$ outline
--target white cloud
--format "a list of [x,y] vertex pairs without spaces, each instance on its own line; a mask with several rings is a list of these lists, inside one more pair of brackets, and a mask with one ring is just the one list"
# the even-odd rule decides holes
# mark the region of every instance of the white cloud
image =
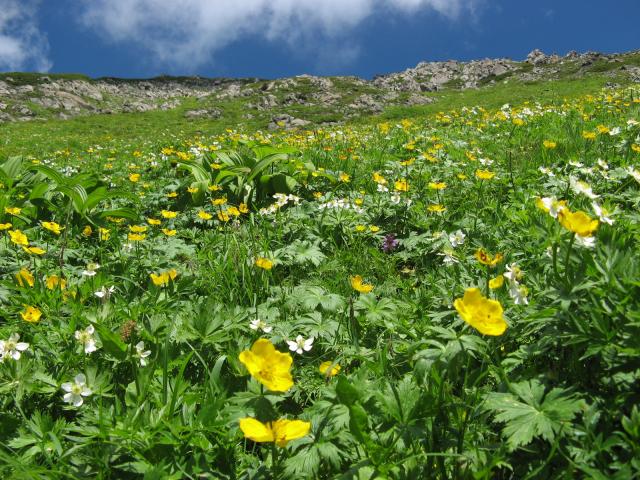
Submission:
[[37,21],[37,14],[38,0],[0,0],[0,70],[17,70],[30,69],[40,71],[48,71],[52,65],[48,58],[48,52],[49,48],[46,36],[39,31]]
[[[433,11],[451,19],[457,19],[464,10],[473,11],[474,4],[482,0],[82,0],[81,20],[85,26],[99,32],[109,41],[136,45],[149,52],[154,60],[185,70],[193,69],[210,60],[215,52],[240,39],[252,37],[274,42],[285,42],[295,51],[320,49],[325,41],[333,43],[348,38],[349,32],[376,13],[393,14],[410,14],[425,10]],[[346,58],[353,58],[360,46],[348,45]]]

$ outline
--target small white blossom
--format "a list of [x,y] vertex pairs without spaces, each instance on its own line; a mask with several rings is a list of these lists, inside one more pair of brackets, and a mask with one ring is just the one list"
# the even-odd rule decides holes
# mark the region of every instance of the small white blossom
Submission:
[[86,378],[84,374],[77,374],[73,382],[62,383],[61,388],[66,392],[62,399],[67,403],[71,404],[77,408],[83,404],[83,397],[87,397],[93,393],[86,385]]
[[115,286],[107,287],[103,286],[101,289],[95,292],[94,293],[95,296],[105,301],[107,301],[111,296],[115,290]]
[[614,221],[611,217],[612,213],[601,207],[596,201],[592,202],[592,207],[595,213],[598,217],[601,222],[606,223],[613,226]]
[[544,174],[550,177],[555,177],[555,175],[551,169],[546,167],[541,166],[540,168],[539,166],[539,171]]
[[575,241],[576,245],[589,249],[593,249],[595,246],[595,237],[592,236],[588,237],[583,237],[579,235],[575,235]]
[[456,232],[449,234],[449,241],[452,247],[455,248],[459,246],[464,244],[466,236],[462,230],[457,230]]
[[517,283],[523,278],[523,273],[516,263],[512,263],[506,267],[506,272],[502,275],[511,283]]
[[578,180],[574,177],[570,177],[570,183],[571,187],[576,193],[585,195],[592,200],[599,197],[599,195],[596,195],[592,190],[591,186],[585,182]]
[[631,166],[627,168],[627,173],[631,176],[638,182],[640,183],[640,171],[636,170],[632,167]]
[[454,264],[459,263],[459,261],[455,256],[453,250],[447,249],[446,248],[441,252],[436,255],[444,257],[443,258],[443,264],[446,266],[450,266]]
[[528,294],[528,290],[526,286],[517,284],[517,283],[510,284],[509,293],[511,297],[516,305],[528,305],[528,300],[527,296]]
[[612,129],[611,129],[609,133],[610,136],[615,136],[621,133],[621,129],[620,127],[616,127]]
[[96,342],[93,336],[95,331],[93,325],[89,325],[86,329],[82,330],[75,331],[75,339],[83,345],[84,349],[84,353],[89,354],[97,350]]
[[266,322],[260,319],[255,319],[250,322],[250,328],[253,330],[260,330],[265,333],[269,333],[272,331],[273,327],[268,325]]
[[82,271],[82,275],[91,277],[96,275],[97,271],[100,267],[100,265],[96,263],[88,263],[85,270]]
[[294,341],[287,341],[290,351],[297,352],[295,353],[301,354],[305,351],[311,351],[314,340],[313,336],[306,340],[299,334]]
[[10,358],[14,360],[19,360],[21,357],[21,352],[26,351],[30,344],[23,342],[19,342],[20,335],[17,333],[12,333],[7,340],[0,340],[0,363],[4,362],[5,360]]
[[554,197],[543,197],[539,200],[552,218],[557,218],[559,212],[565,208],[567,208],[563,204]]
[[134,357],[138,358],[140,363],[140,366],[143,367],[147,365],[147,357],[151,354],[151,350],[144,350],[145,346],[143,341],[139,341],[135,346],[136,352],[134,353]]

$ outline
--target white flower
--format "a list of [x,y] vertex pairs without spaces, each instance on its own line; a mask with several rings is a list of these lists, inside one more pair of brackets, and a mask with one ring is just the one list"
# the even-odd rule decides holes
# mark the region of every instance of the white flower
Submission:
[[395,204],[399,204],[401,200],[401,198],[399,194],[397,193],[395,193],[391,195],[391,202]]
[[522,279],[523,275],[522,270],[518,267],[516,263],[512,263],[506,267],[506,272],[502,275],[511,283],[518,283]]
[[557,218],[559,212],[565,208],[563,204],[554,197],[541,197],[540,200],[545,209],[546,209],[551,217]]
[[290,351],[297,352],[295,353],[301,354],[305,351],[311,351],[314,340],[313,336],[306,340],[299,334],[294,341],[287,341]]
[[7,340],[0,340],[0,363],[9,358],[11,358],[14,360],[19,360],[21,357],[21,352],[25,351],[29,347],[29,343],[19,342],[20,335],[17,333],[12,333]]
[[613,212],[608,211],[599,205],[596,201],[592,202],[592,207],[595,213],[598,217],[601,222],[611,225],[615,222],[610,216]]
[[597,162],[601,169],[602,168],[603,170],[607,170],[609,169],[609,165],[603,160],[599,158]]
[[388,189],[389,188],[384,185],[379,183],[377,185],[377,191],[385,193],[389,191]]
[[61,388],[66,392],[63,397],[64,401],[71,404],[76,407],[83,405],[83,397],[87,397],[93,393],[86,385],[86,378],[84,374],[77,374],[73,383],[67,382],[62,384]]
[[95,330],[93,325],[89,325],[86,329],[82,330],[75,331],[75,336],[76,340],[80,342],[84,347],[84,353],[89,354],[97,350],[95,339],[93,337]]
[[638,182],[640,183],[640,171],[636,170],[632,167],[631,166],[627,168],[627,173],[631,176]]
[[483,166],[490,166],[492,163],[493,165],[493,160],[488,159],[484,158],[480,158],[479,161]]
[[91,277],[96,275],[97,271],[100,267],[100,265],[96,263],[88,263],[86,269],[82,271],[82,275]]
[[115,290],[115,286],[107,287],[103,286],[101,289],[95,292],[94,293],[95,296],[104,300],[107,301]]
[[139,341],[135,346],[136,352],[134,353],[134,357],[138,358],[141,366],[143,367],[147,365],[147,361],[146,358],[151,354],[151,350],[144,350],[145,346],[143,341]]
[[612,129],[611,129],[609,133],[610,136],[615,136],[621,133],[621,129],[620,127],[616,127]]
[[544,174],[548,175],[550,177],[555,177],[555,175],[551,169],[546,167],[541,166],[540,168],[539,166],[539,171]]
[[575,238],[576,245],[590,249],[593,249],[595,246],[595,237],[592,236],[588,237],[583,237],[579,235],[576,235]]
[[516,305],[528,305],[528,301],[527,297],[528,293],[528,290],[526,286],[515,283],[510,283],[509,293],[513,300]]
[[444,265],[449,266],[459,262],[454,253],[453,250],[451,250],[446,248],[441,252],[436,255],[438,255],[444,257],[443,260]]
[[572,160],[568,163],[572,166],[579,168],[583,167],[584,165],[583,163],[576,161]]
[[460,229],[455,232],[450,234],[449,235],[449,240],[452,247],[455,248],[460,245],[463,245],[465,241],[466,236]]
[[599,198],[599,195],[594,194],[590,185],[585,182],[578,180],[574,177],[570,177],[570,183],[571,187],[576,193],[584,195],[591,199]]
[[271,332],[273,327],[268,325],[267,323],[260,319],[255,319],[250,322],[250,328],[253,330],[260,330],[265,333],[269,333]]

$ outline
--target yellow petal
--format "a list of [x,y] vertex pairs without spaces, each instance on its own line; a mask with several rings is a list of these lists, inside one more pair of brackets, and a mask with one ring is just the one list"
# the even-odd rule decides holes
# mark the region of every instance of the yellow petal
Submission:
[[253,418],[244,418],[239,421],[239,425],[245,437],[256,442],[273,442],[274,438],[273,431],[268,426]]

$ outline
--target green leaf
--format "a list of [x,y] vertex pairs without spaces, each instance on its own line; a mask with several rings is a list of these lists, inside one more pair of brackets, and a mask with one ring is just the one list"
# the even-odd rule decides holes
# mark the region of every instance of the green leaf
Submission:
[[534,438],[541,437],[545,440],[552,442],[557,434],[567,427],[581,408],[582,402],[574,395],[563,389],[557,388],[552,389],[545,397],[544,392],[544,386],[536,380],[511,384],[512,388],[515,394],[491,392],[485,396],[485,406],[489,409],[497,412],[495,420],[506,424],[503,432],[511,449],[530,443]]
[[343,376],[339,376],[336,387],[336,392],[338,399],[341,403],[350,407],[359,399],[359,391]]

